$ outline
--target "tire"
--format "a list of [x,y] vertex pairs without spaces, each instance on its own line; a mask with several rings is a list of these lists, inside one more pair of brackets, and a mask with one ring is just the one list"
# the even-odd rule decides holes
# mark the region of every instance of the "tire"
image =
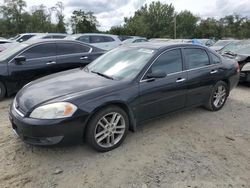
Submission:
[[4,84],[0,81],[0,101],[3,100],[6,95],[6,89]]
[[229,94],[229,89],[227,84],[223,81],[220,81],[216,83],[216,84],[213,88],[211,92],[210,96],[206,104],[205,105],[206,109],[210,110],[211,111],[217,111],[221,109],[224,105],[226,101]]
[[87,126],[86,135],[85,133],[87,143],[94,149],[99,152],[107,152],[116,148],[120,146],[124,140],[128,132],[129,124],[129,119],[127,113],[122,109],[116,106],[110,106],[103,109],[102,109],[95,114],[93,116],[89,122]]

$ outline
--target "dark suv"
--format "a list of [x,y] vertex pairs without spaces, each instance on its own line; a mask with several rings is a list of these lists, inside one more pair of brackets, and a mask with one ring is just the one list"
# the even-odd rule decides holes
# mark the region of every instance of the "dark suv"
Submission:
[[83,67],[104,53],[105,51],[78,41],[62,40],[45,40],[33,41],[33,40],[18,44],[15,44],[4,51],[0,53],[0,100],[4,98],[6,95],[10,95],[18,91],[22,86],[35,79],[39,78],[43,76],[62,71],[79,67]]

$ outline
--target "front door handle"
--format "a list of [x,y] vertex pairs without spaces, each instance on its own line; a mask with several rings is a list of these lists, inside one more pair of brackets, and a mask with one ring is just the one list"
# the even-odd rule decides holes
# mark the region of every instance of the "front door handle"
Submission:
[[215,74],[219,71],[217,70],[213,70],[209,73],[211,74]]
[[183,78],[180,78],[176,80],[176,83],[180,83],[185,81],[187,79]]
[[81,60],[86,60],[90,57],[86,56],[84,56],[79,59]]
[[45,64],[49,65],[56,64],[56,62],[54,61],[50,61]]

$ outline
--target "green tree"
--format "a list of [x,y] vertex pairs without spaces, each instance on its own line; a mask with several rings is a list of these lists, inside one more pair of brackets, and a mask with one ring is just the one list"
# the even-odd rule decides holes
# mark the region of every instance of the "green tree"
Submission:
[[82,10],[75,10],[72,15],[71,18],[71,24],[73,32],[74,33],[79,33],[92,32],[96,32],[97,30],[98,23],[96,18],[93,13],[94,12],[86,12],[86,13]]
[[25,28],[23,21],[22,16],[24,12],[24,8],[26,7],[26,2],[22,0],[4,0],[4,5],[0,6],[0,12],[3,18],[5,25],[5,31],[8,36],[17,32],[22,32],[26,29]]
[[138,35],[145,36],[149,38],[162,37],[173,37],[174,29],[174,25],[173,23],[175,15],[175,10],[171,3],[170,5],[164,4],[158,1],[159,2],[152,2],[149,6],[145,5],[141,7],[142,8],[135,12],[135,15],[129,18],[125,18],[124,20],[125,22],[124,26],[126,33],[130,34],[131,35]]
[[178,14],[177,14],[176,18],[176,22],[177,38],[192,38],[196,37],[195,34],[195,32],[197,28],[197,23],[199,19],[198,17],[193,15],[190,11],[183,11]]
[[62,2],[58,2],[55,7],[56,15],[58,22],[56,26],[56,32],[66,33],[66,29],[65,25],[66,25],[64,21],[65,17],[63,13],[64,9],[64,6]]

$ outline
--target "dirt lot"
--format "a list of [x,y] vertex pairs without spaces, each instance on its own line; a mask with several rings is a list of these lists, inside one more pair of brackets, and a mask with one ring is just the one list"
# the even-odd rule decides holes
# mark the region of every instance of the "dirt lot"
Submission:
[[97,187],[145,188],[158,187],[166,188],[171,187],[237,187],[250,187],[250,89],[245,86],[240,86],[231,93],[226,105],[221,111],[213,113],[200,108],[175,114],[165,118],[152,121],[148,123],[141,128],[135,133],[130,133],[122,146],[116,150],[106,153],[97,153],[89,148],[84,144],[80,145],[51,147],[36,147],[24,144],[14,136],[8,118],[8,109],[11,99],[6,100],[0,103],[0,180],[0,187],[80,187],[94,188]]

